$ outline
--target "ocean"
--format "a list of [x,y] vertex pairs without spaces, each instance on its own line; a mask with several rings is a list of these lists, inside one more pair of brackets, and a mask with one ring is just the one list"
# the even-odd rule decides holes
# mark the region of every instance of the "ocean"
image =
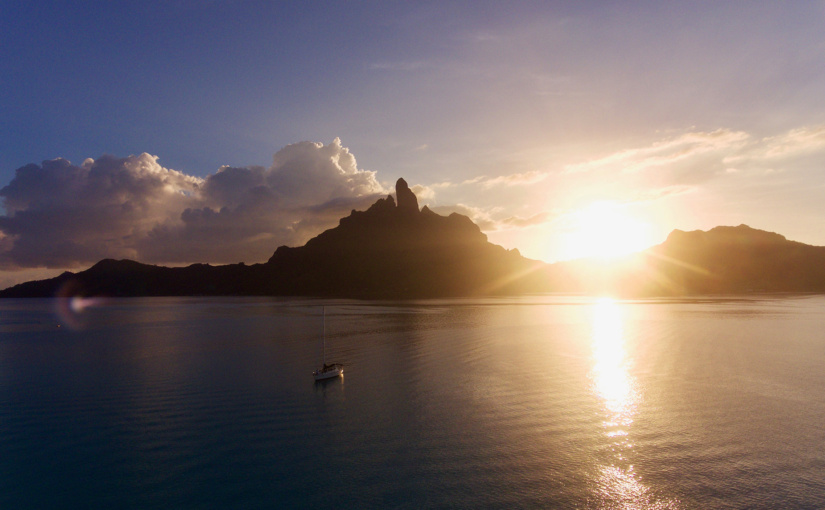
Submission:
[[[553,295],[510,298],[370,302],[366,301],[257,298],[155,298],[60,301],[47,299],[0,300],[0,508],[178,508],[345,508],[776,509],[825,509],[825,296],[758,296],[630,301]],[[311,373],[322,362],[324,342],[327,361],[345,364],[344,377],[315,383]]]

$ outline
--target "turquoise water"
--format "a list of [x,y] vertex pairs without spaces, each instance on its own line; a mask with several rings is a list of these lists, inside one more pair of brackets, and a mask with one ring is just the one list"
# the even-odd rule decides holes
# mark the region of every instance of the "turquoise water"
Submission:
[[[61,303],[51,300],[0,300],[0,508],[439,508],[606,508],[610,509],[823,508],[825,498],[825,298],[816,296],[634,301],[551,296],[510,299],[378,302],[253,299],[133,299]],[[344,377],[316,384],[310,373],[321,361],[321,305],[326,306],[327,360],[346,364]]]

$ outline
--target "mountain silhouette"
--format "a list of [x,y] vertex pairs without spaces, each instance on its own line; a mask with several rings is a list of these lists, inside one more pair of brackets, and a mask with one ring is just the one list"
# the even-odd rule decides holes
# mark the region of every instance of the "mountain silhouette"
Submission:
[[825,292],[825,247],[818,247],[787,240],[783,235],[740,225],[735,227],[720,226],[707,231],[690,231],[674,230],[663,243],[641,252],[616,259],[608,263],[586,259],[555,264],[550,267],[548,279],[554,291],[595,293],[606,292],[621,295],[650,296],[667,296],[764,292]]
[[355,211],[340,220],[339,225],[314,237],[301,247],[280,246],[266,263],[220,265],[197,264],[180,268],[159,267],[128,260],[103,260],[79,274],[67,272],[53,279],[28,282],[0,291],[0,297],[246,295],[313,296],[390,299],[473,296],[551,292],[580,293],[608,293],[624,296],[669,296],[763,292],[825,292],[825,249],[787,240],[784,236],[741,225],[736,227],[720,226],[707,231],[673,231],[665,242],[641,252],[613,260],[587,259],[547,264],[522,257],[519,252],[494,245],[468,217],[454,213],[444,217],[425,207],[419,210],[417,198],[403,179],[397,181],[395,195],[380,199],[365,211]]
[[535,278],[533,273],[545,271],[544,263],[522,257],[517,250],[508,250],[488,242],[486,236],[468,217],[454,213],[444,217],[425,207],[419,211],[417,199],[404,180],[400,178],[396,184],[396,199],[391,195],[379,200],[366,211],[353,211],[334,228],[327,230],[300,247],[280,246],[266,263],[253,265],[237,264],[218,266],[198,264],[182,268],[159,267],[126,260],[104,260],[77,274],[67,272],[53,279],[23,283],[0,292],[0,297],[62,296],[270,295],[291,295],[369,298],[406,298],[514,294],[547,290],[543,278]]

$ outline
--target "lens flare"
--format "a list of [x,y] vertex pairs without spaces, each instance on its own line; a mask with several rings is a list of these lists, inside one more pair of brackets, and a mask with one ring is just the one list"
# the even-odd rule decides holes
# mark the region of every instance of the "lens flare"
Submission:
[[82,287],[76,280],[69,280],[61,286],[56,295],[56,308],[55,312],[59,321],[59,327],[66,326],[71,329],[78,330],[83,329],[86,324],[86,316],[88,309],[99,306],[105,303],[105,299],[100,297],[85,297]]

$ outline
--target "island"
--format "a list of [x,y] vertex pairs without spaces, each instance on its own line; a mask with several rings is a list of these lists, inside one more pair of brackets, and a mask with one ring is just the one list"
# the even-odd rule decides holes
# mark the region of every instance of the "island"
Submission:
[[614,259],[583,259],[549,264],[523,257],[516,249],[509,250],[489,242],[486,235],[468,217],[455,213],[445,217],[418,205],[417,198],[403,178],[397,181],[394,195],[379,199],[365,211],[353,211],[334,228],[325,231],[299,247],[279,246],[267,262],[248,265],[243,263],[224,265],[195,264],[185,267],[164,267],[127,260],[103,260],[81,273],[66,272],[52,279],[26,282],[0,291],[0,298],[40,297],[231,296],[249,295],[338,297],[368,299],[404,299],[559,293],[610,294],[620,296],[672,296],[783,292],[825,292],[825,248],[787,240],[784,236],[741,225],[734,227],[722,226],[706,231],[673,231],[665,242],[641,252]]

